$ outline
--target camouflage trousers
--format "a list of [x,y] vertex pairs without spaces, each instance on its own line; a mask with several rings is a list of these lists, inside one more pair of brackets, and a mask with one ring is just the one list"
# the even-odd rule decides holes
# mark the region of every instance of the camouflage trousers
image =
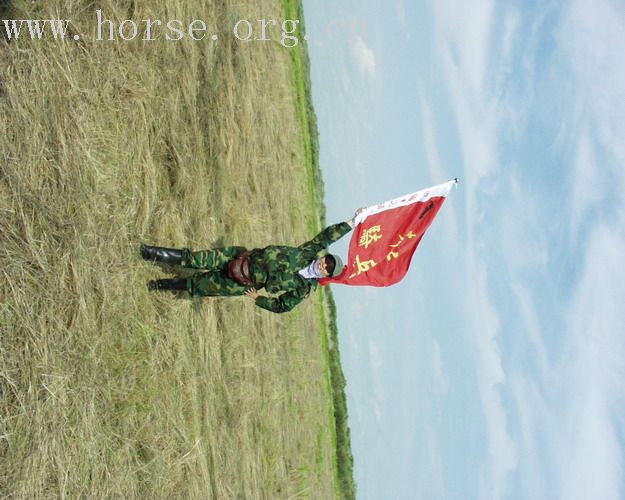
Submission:
[[249,287],[243,286],[234,280],[228,277],[227,268],[228,263],[247,249],[243,247],[233,246],[194,252],[188,249],[182,249],[182,266],[188,268],[202,270],[207,272],[199,272],[187,279],[187,289],[190,295],[195,296],[241,296]]

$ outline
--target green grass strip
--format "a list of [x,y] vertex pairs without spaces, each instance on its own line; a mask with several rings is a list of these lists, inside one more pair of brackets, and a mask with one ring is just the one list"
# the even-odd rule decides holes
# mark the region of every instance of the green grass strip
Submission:
[[[338,332],[336,324],[336,308],[330,289],[320,291],[322,298],[318,303],[317,314],[320,327],[320,338],[326,363],[326,380],[328,392],[332,399],[328,409],[330,425],[330,441],[335,450],[334,464],[336,489],[339,496],[348,499],[355,498],[355,485],[353,477],[353,456],[351,450],[350,431],[348,425],[344,375],[341,366],[338,345]],[[296,47],[289,49],[293,63],[293,83],[297,106],[296,113],[301,126],[303,143],[305,154],[311,205],[317,216],[313,223],[312,231],[317,232],[326,224],[323,183],[319,161],[319,149],[317,124],[313,106],[310,73],[310,63],[307,49],[300,42]],[[305,29],[301,0],[283,0],[282,4],[286,19],[300,19],[300,30],[299,39],[303,40]],[[334,346],[329,346],[329,339]]]

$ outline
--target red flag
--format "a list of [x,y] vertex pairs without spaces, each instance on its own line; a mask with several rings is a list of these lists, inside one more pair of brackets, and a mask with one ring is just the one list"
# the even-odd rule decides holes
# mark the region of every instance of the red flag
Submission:
[[459,181],[454,180],[366,208],[355,218],[356,226],[350,242],[348,261],[342,274],[334,278],[323,278],[319,280],[320,284],[338,283],[350,285],[389,286],[400,281],[407,272],[413,255],[425,232],[432,222],[450,190]]

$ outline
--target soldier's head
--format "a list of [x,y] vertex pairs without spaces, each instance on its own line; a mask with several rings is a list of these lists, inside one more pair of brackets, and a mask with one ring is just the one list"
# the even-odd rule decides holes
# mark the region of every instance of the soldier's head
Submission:
[[317,266],[321,274],[325,277],[333,277],[338,276],[342,272],[343,266],[342,262],[339,256],[330,254],[328,254],[317,259]]

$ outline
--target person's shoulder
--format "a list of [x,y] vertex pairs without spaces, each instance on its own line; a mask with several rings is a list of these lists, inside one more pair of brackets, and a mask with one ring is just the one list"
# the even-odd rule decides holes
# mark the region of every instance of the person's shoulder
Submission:
[[302,278],[305,283],[303,287],[302,287],[300,291],[304,297],[306,297],[317,288],[318,284],[318,280],[313,278],[308,279],[304,278]]
[[318,279],[314,278],[306,278],[298,273],[294,273],[294,279],[297,284],[302,288],[313,289],[318,285]]
[[303,276],[299,275],[298,275],[305,284],[306,285],[308,289],[315,289],[318,285],[318,279],[316,278],[304,278]]

